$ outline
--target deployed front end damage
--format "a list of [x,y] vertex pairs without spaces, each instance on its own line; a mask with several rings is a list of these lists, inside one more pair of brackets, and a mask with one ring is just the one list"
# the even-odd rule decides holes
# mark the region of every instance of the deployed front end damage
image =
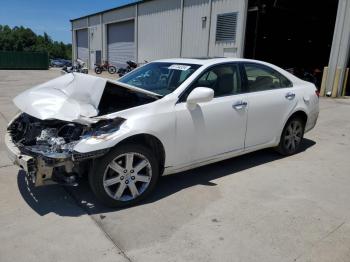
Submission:
[[57,120],[40,120],[25,113],[22,113],[9,124],[5,139],[12,161],[25,170],[33,183],[38,186],[56,183],[71,185],[76,185],[76,177],[81,175],[88,170],[91,160],[105,154],[110,149],[106,149],[85,153],[79,153],[74,150],[75,145],[83,138],[87,136],[93,136],[99,128],[100,124],[96,124],[89,126]]
[[9,124],[5,137],[5,141],[11,160],[25,170],[31,181],[37,186],[59,183],[69,185],[77,185],[76,178],[87,172],[94,159],[102,156],[108,152],[110,148],[105,148],[94,151],[81,153],[74,149],[78,143],[90,138],[102,139],[107,134],[117,132],[120,126],[126,120],[120,117],[109,118],[104,115],[155,101],[155,97],[149,94],[141,92],[118,83],[95,77],[78,74],[68,74],[28,90],[16,97],[13,102],[24,112],[16,116]]

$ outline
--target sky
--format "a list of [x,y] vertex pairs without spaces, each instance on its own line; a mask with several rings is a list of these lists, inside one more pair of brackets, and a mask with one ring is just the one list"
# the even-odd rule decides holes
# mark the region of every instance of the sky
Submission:
[[54,0],[0,0],[0,25],[19,26],[30,27],[36,34],[43,34],[45,31],[54,41],[62,41],[65,43],[71,43],[71,25],[69,20],[97,12],[134,2],[136,0]]

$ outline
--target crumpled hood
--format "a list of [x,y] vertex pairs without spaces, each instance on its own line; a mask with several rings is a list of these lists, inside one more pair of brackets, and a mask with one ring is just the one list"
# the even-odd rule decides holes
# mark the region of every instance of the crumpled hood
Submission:
[[78,73],[74,73],[70,74],[66,74],[27,90],[15,97],[13,101],[20,110],[41,120],[50,119],[57,119],[67,121],[72,121],[77,120],[82,117],[92,117],[98,114],[97,108],[107,81],[106,79],[101,78]]
[[27,90],[15,97],[13,101],[18,108],[22,111],[41,120],[54,119],[83,123],[90,123],[94,121],[87,119],[98,115],[98,106],[105,88],[107,81],[116,84],[116,85],[149,95],[154,96],[158,94],[119,82],[85,74],[77,73],[69,73],[49,81]]

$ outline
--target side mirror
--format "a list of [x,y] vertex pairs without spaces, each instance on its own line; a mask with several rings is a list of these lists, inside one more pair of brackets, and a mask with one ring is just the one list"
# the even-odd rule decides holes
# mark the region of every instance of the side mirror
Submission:
[[191,92],[188,96],[186,101],[188,109],[192,110],[195,108],[198,103],[207,102],[211,101],[212,100],[214,96],[214,92],[211,88],[203,87],[198,87],[191,91]]

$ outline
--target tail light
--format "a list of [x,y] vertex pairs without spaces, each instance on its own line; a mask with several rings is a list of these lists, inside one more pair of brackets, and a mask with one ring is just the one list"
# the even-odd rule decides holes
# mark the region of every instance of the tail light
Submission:
[[320,95],[320,91],[319,90],[315,90],[315,94],[317,95],[318,98]]

